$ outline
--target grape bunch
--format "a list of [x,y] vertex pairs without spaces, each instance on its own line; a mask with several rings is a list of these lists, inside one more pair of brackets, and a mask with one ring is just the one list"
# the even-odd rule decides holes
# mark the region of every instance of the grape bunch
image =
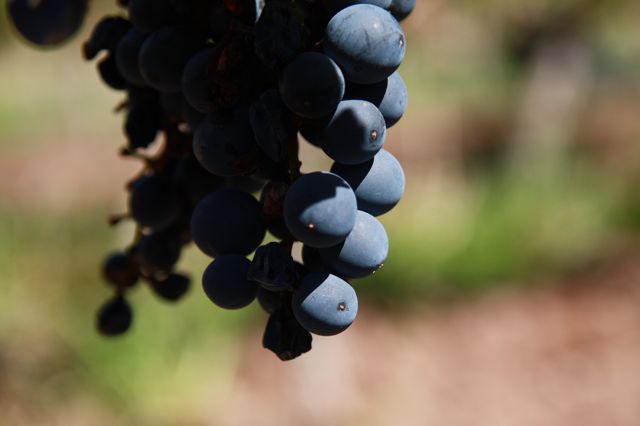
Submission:
[[[358,298],[350,282],[371,275],[381,268],[390,250],[387,234],[377,217],[390,211],[401,199],[406,184],[402,166],[385,148],[388,130],[402,118],[407,104],[407,88],[397,70],[406,52],[406,37],[399,23],[414,9],[416,0],[118,0],[122,13],[102,18],[82,48],[86,60],[97,60],[97,71],[108,87],[124,92],[126,98],[116,109],[123,114],[126,143],[120,154],[142,162],[142,171],[127,184],[128,212],[111,217],[113,225],[130,218],[138,226],[131,246],[108,255],[103,265],[103,275],[115,293],[98,312],[97,325],[102,334],[114,336],[128,331],[134,317],[126,295],[139,282],[145,282],[159,298],[178,302],[190,289],[191,278],[175,269],[183,248],[191,242],[213,259],[201,278],[204,291],[213,304],[225,309],[243,309],[256,299],[269,316],[262,343],[282,360],[292,360],[311,349],[312,334],[328,336],[342,332],[352,324],[358,312]],[[303,174],[299,157],[299,137],[322,150],[335,162],[330,170]],[[291,253],[294,243],[302,242],[302,262],[295,261]],[[267,232],[277,240],[264,245]]]

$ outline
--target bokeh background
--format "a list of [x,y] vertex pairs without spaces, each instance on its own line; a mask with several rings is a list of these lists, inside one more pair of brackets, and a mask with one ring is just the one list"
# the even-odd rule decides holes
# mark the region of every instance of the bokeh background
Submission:
[[[112,111],[122,96],[100,84],[93,65],[81,61],[80,44],[100,14],[117,11],[112,2],[93,2],[92,15],[76,40],[56,51],[33,51],[10,34],[4,14],[0,20],[0,411],[3,425],[505,425],[637,426],[640,422],[640,24],[640,3],[634,0],[532,0],[524,2],[505,0],[420,0],[414,15],[406,21],[410,49],[401,70],[412,96],[406,118],[390,131],[387,146],[406,166],[409,190],[400,206],[382,219],[391,236],[391,256],[381,273],[355,284],[361,297],[361,315],[348,332],[333,338],[315,338],[313,352],[285,365],[260,346],[265,317],[256,306],[239,313],[216,310],[201,293],[198,278],[208,259],[190,248],[178,268],[191,273],[196,282],[188,298],[173,307],[155,298],[147,288],[138,288],[131,297],[137,314],[131,334],[107,341],[94,333],[94,311],[110,293],[97,272],[104,253],[128,244],[132,226],[107,227],[107,215],[125,210],[124,184],[139,168],[134,161],[117,158],[122,118]],[[309,146],[302,151],[306,168],[328,167],[320,152]]]

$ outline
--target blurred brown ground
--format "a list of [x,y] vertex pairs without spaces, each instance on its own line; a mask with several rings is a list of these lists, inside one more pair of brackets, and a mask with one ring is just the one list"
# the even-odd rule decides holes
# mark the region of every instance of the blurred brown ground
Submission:
[[[481,425],[504,426],[634,426],[640,423],[640,289],[636,284],[640,278],[639,257],[630,255],[601,267],[587,276],[572,277],[566,282],[547,283],[535,289],[485,296],[473,301],[421,308],[406,315],[393,316],[365,306],[361,316],[349,332],[330,339],[318,338],[312,352],[293,362],[282,364],[255,343],[261,338],[258,331],[246,337],[240,352],[244,356],[234,368],[233,385],[225,396],[215,398],[216,409],[206,405],[188,415],[189,421],[166,424],[213,425],[422,425],[455,426]],[[22,393],[19,385],[5,380],[17,372],[0,370],[0,408],[6,425],[99,425],[132,424],[114,417],[87,394],[85,398],[78,395],[62,404],[48,406],[45,412],[35,412],[28,393]],[[34,354],[43,362],[52,363],[46,352]],[[37,362],[30,371],[18,372],[32,375],[39,368]]]
[[237,385],[229,396],[225,419],[212,418],[212,424],[244,425],[249,424],[280,425],[388,425],[597,426],[634,426],[640,424],[640,300],[638,256],[632,255],[615,261],[586,276],[573,277],[566,282],[545,283],[543,287],[510,294],[489,295],[474,301],[421,309],[408,316],[390,317],[366,308],[355,327],[346,335],[330,339],[319,339],[313,353],[287,365],[263,358],[262,353],[252,342],[260,336],[249,336],[246,346],[247,355],[238,369]]

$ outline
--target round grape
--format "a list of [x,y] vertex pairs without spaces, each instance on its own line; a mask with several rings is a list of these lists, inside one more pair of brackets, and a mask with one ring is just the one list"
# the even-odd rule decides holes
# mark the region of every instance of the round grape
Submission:
[[389,9],[394,17],[399,21],[401,21],[408,17],[416,6],[416,0],[392,0]]
[[318,335],[329,336],[339,334],[348,328],[356,318],[358,310],[358,300],[355,291],[348,283],[334,275],[322,272],[316,272],[308,275],[303,279],[299,287],[293,292],[292,303],[292,309],[296,318],[303,327],[310,332]]
[[256,297],[258,290],[258,285],[254,282],[247,280],[247,273],[250,265],[250,261],[244,257],[239,255],[225,255],[219,257],[210,264],[206,269],[203,276],[203,287],[206,294],[211,301],[218,306],[225,309],[241,309],[251,304]]
[[407,88],[400,74],[396,70],[387,80],[371,85],[364,85],[350,84],[347,89],[345,99],[362,99],[370,102],[378,108],[385,120],[386,127],[389,128],[396,124],[402,117],[406,109],[408,98]]
[[104,261],[102,270],[104,278],[111,284],[117,287],[124,288],[133,287],[138,281],[139,275],[137,270],[130,257],[125,252],[115,252],[108,256],[106,260]]
[[140,32],[136,29],[132,27],[125,36],[120,39],[115,52],[116,64],[121,74],[130,84],[138,86],[146,86],[146,82],[141,73],[138,60],[140,51],[143,44],[147,37],[147,35]]
[[325,53],[329,56],[339,65],[348,81],[361,84],[372,84],[382,81],[388,77],[398,68],[404,57],[406,49],[406,40],[404,32],[398,23],[389,12],[379,7],[367,4],[358,4],[344,9],[337,13],[330,21],[327,27],[326,36],[323,44]]
[[116,296],[116,297],[108,301],[100,309],[97,314],[96,323],[98,330],[103,336],[116,336],[124,334],[131,326],[133,318],[133,313],[131,308],[124,298],[120,296]]
[[230,189],[211,193],[199,202],[193,213],[191,221],[191,230],[193,239],[197,246],[206,254],[212,257],[228,254],[248,255],[258,247],[264,238],[266,231],[261,215],[261,207],[258,201],[248,193]]
[[66,41],[78,31],[82,24],[87,11],[87,0],[7,0],[7,10],[10,20],[17,32],[29,42],[41,47],[51,47],[56,46]]
[[389,249],[389,241],[383,225],[375,218],[367,213],[359,211],[354,229],[349,235],[344,242],[336,246],[318,250],[324,262],[332,271],[342,276],[352,278],[363,278],[372,274],[381,268],[388,255]]
[[176,92],[181,90],[181,81],[184,68],[191,57],[201,48],[203,41],[191,32],[183,28],[175,27],[165,27],[151,34],[142,45],[139,56],[139,64],[141,73],[147,83],[157,90],[164,92]]
[[355,192],[359,209],[375,216],[383,215],[395,207],[402,197],[405,189],[405,177],[402,167],[395,157],[383,148],[373,159],[359,165],[345,165],[336,163],[332,166],[331,171],[345,179]]
[[324,132],[322,139],[322,148],[329,157],[342,164],[360,164],[373,158],[384,144],[386,136],[385,120],[376,106],[367,101],[359,100],[348,100],[340,103],[333,117]]
[[334,174],[326,172],[316,172],[300,177],[289,189],[285,199],[284,208],[284,218],[289,231],[299,240],[312,247],[328,247],[338,244],[344,240],[355,224],[357,209],[357,203],[355,195],[349,185],[341,178]]
[[315,52],[307,52],[301,54],[285,67],[281,75],[279,85],[280,93],[284,102],[291,111],[303,117],[310,118],[320,118],[333,112],[343,98],[345,90],[345,82],[342,73],[336,64],[330,58],[323,54]]
[[256,169],[256,152],[257,148],[248,113],[241,108],[235,111],[231,122],[220,122],[216,114],[209,115],[200,124],[195,133],[193,140],[193,150],[196,157],[205,168],[214,175],[226,177],[250,174]]
[[131,189],[130,200],[129,199],[130,212],[134,220],[142,226],[157,229],[165,228],[174,222],[177,218],[181,210],[179,200],[169,180],[155,175],[150,175],[141,177],[135,181]]

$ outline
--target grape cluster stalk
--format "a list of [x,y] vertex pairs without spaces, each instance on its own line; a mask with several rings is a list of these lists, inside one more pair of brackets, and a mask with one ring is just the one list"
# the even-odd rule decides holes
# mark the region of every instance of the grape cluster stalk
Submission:
[[[124,117],[125,143],[120,155],[140,161],[143,169],[127,184],[128,213],[111,217],[112,224],[133,219],[137,228],[131,246],[108,255],[101,269],[114,294],[97,313],[97,328],[103,335],[118,336],[130,329],[134,316],[126,295],[142,281],[161,299],[178,302],[190,289],[191,278],[175,269],[184,247],[192,242],[213,260],[201,276],[204,293],[216,305],[225,309],[242,309],[257,300],[269,316],[262,343],[282,360],[292,360],[311,349],[312,334],[330,336],[343,332],[356,320],[359,300],[350,282],[376,273],[383,265],[389,253],[389,237],[377,217],[390,211],[402,198],[406,180],[400,163],[384,148],[388,130],[402,118],[407,105],[407,88],[397,70],[405,55],[407,42],[400,23],[415,8],[415,0],[118,0],[119,13],[102,17],[83,46],[84,59],[97,61],[97,70],[105,85],[126,95],[117,109]],[[49,47],[63,42],[77,31],[87,10],[87,0],[7,0],[8,15],[18,33],[35,46]],[[330,170],[301,174],[299,154],[299,135],[335,161]],[[303,243],[302,262],[295,261],[291,253],[295,242]],[[278,241],[264,245],[267,231]]]

